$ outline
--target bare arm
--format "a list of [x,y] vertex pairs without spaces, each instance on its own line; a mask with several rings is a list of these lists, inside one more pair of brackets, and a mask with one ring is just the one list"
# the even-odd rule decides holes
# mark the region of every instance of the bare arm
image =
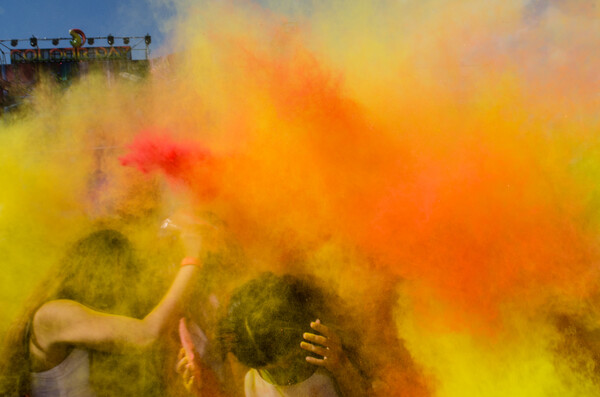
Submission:
[[179,271],[170,288],[158,305],[142,320],[129,317],[109,314],[96,311],[74,301],[68,300],[56,300],[48,302],[39,308],[34,316],[33,327],[37,341],[44,350],[58,344],[67,344],[81,346],[93,349],[107,351],[122,351],[132,348],[145,348],[154,343],[167,327],[175,322],[181,313],[181,300],[187,294],[198,271],[198,266],[184,266]]

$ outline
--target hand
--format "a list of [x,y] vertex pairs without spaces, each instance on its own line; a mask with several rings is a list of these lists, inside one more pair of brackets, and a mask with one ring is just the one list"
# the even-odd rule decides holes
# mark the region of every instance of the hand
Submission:
[[184,248],[184,256],[193,257],[197,258],[204,244],[205,234],[202,229],[203,229],[206,222],[191,213],[179,211],[163,221],[160,228],[162,235],[172,236],[174,239],[179,238]]
[[303,341],[300,345],[302,349],[309,351],[318,355],[323,357],[318,358],[307,356],[306,361],[315,365],[324,367],[333,373],[337,373],[347,363],[347,358],[343,350],[340,337],[328,327],[324,325],[318,319],[314,322],[311,322],[311,328],[320,333],[321,335],[310,333],[304,333],[303,338],[311,343]]
[[194,383],[195,379],[193,374],[192,367],[193,364],[189,363],[184,349],[182,348],[179,353],[178,358],[178,362],[176,367],[176,371],[180,374],[185,388],[188,392],[192,392],[194,388]]
[[301,348],[321,356],[323,358],[318,358],[307,356],[306,361],[315,365],[324,367],[332,373],[341,391],[341,395],[351,397],[363,397],[369,394],[370,385],[360,372],[347,357],[345,353],[339,336],[328,327],[324,326],[318,319],[314,322],[311,322],[311,328],[323,335],[318,335],[310,333],[303,333],[304,339],[310,342],[301,341]]

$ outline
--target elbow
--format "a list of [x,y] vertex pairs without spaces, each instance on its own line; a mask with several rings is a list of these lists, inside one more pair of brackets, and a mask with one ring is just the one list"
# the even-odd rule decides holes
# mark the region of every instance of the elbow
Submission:
[[145,350],[150,349],[155,345],[158,339],[157,335],[147,333],[147,334],[142,335],[135,343],[136,347],[141,350]]
[[153,324],[151,321],[144,321],[144,323],[141,331],[138,335],[134,343],[139,349],[144,350],[152,348],[162,336],[164,332],[164,328],[157,324]]

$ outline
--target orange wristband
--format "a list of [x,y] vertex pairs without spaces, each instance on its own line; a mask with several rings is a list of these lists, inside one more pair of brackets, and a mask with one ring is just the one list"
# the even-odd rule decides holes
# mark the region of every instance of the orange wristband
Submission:
[[191,265],[196,266],[200,266],[200,265],[197,258],[193,257],[184,257],[182,260],[180,265],[181,267]]

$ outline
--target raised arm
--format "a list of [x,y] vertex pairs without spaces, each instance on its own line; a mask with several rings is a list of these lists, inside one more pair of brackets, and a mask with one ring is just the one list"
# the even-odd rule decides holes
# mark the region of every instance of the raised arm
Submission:
[[98,350],[119,352],[134,348],[145,348],[154,343],[165,330],[176,322],[182,311],[182,306],[199,272],[200,263],[195,259],[201,251],[203,237],[198,231],[197,223],[181,216],[175,223],[169,220],[160,227],[162,235],[178,237],[183,245],[185,257],[182,261],[182,265],[168,290],[157,305],[143,319],[139,319],[97,311],[73,300],[55,300],[47,302],[38,309],[33,317],[32,338],[44,353],[52,354],[52,350],[60,350],[69,345],[73,345]]
[[103,351],[123,351],[133,348],[145,348],[154,343],[167,327],[175,323],[181,313],[182,300],[189,291],[198,272],[198,266],[190,265],[181,267],[169,289],[157,306],[143,320],[100,312],[91,309],[77,302],[69,300],[56,300],[48,302],[39,308],[33,318],[33,330],[36,341],[41,348],[46,351],[56,344],[66,344],[80,346]]

